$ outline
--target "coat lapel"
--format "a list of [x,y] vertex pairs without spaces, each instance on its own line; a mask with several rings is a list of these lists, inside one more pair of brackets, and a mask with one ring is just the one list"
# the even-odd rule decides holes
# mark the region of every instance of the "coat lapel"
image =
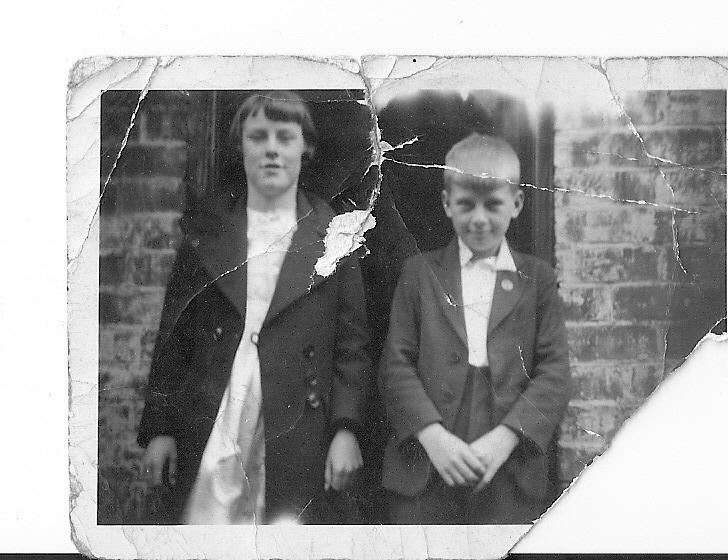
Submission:
[[202,229],[193,237],[191,241],[212,280],[227,297],[243,318],[245,314],[247,291],[246,281],[247,237],[247,214],[243,198],[229,213],[209,216],[208,221],[213,219],[218,222]]
[[524,290],[527,278],[520,270],[522,260],[517,254],[513,253],[513,259],[518,271],[509,271],[499,270],[497,272],[490,315],[488,325],[488,334],[490,334],[512,311],[518,302]]
[[462,300],[462,289],[457,237],[441,252],[441,259],[433,261],[432,269],[436,279],[435,291],[438,295],[437,299],[443,312],[462,341],[467,345],[467,338]]
[[[247,300],[247,215],[244,198],[234,208],[230,213],[206,216],[206,222],[191,237],[191,242],[212,280],[227,297],[244,319]],[[275,316],[325,278],[314,274],[314,267],[317,260],[325,252],[324,240],[329,216],[313,207],[300,190],[297,202],[298,224],[289,249],[283,262],[276,288],[264,323],[268,323]]]
[[264,324],[268,323],[292,303],[310,291],[313,287],[326,279],[316,274],[314,268],[317,261],[325,252],[324,240],[329,216],[311,206],[307,199],[299,190],[298,207],[298,223],[279,275],[275,291],[265,319]]

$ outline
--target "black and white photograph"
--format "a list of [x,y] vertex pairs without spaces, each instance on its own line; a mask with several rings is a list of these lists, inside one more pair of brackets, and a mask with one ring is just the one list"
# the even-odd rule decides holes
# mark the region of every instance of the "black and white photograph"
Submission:
[[705,338],[726,333],[726,80],[696,80],[688,59],[653,66],[649,81],[639,60],[623,60],[612,68],[590,59],[382,57],[347,62],[285,58],[190,58],[111,62],[89,58],[68,107],[100,88],[97,111],[69,125],[69,151],[98,141],[98,153],[69,184],[69,251],[79,256],[69,277],[70,456],[76,494],[70,512],[77,547],[100,557],[233,557],[241,549],[274,557],[357,557],[498,557],[546,520],[576,491],[583,471],[610,448],[618,433]]

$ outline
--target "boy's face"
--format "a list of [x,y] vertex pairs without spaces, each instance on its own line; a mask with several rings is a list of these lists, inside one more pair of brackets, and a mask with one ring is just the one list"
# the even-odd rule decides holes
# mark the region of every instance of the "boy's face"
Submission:
[[451,219],[455,232],[476,257],[488,257],[496,255],[511,220],[519,215],[523,206],[523,192],[502,180],[492,180],[496,182],[493,186],[465,187],[455,181],[451,182],[450,188],[442,191],[442,202],[446,215]]
[[242,129],[242,147],[244,166],[250,195],[254,194],[270,200],[275,200],[297,185],[301,166],[302,155],[306,147],[301,125],[294,122],[274,121],[267,118],[261,109],[245,119]]

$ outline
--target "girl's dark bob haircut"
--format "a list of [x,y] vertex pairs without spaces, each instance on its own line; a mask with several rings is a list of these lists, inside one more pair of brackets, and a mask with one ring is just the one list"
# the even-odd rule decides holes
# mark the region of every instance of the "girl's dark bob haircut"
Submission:
[[238,109],[233,119],[229,132],[229,136],[232,143],[239,148],[242,144],[243,124],[248,116],[256,114],[262,110],[265,117],[273,121],[294,122],[301,125],[303,136],[306,146],[303,157],[308,160],[312,159],[315,151],[317,140],[317,135],[309,109],[306,103],[298,94],[291,91],[282,91],[277,90],[256,92],[245,100]]

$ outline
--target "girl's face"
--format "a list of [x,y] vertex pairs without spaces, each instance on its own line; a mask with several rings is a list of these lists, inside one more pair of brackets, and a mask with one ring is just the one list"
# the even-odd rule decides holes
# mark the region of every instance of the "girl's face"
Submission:
[[261,197],[269,203],[279,200],[285,195],[296,189],[301,168],[301,160],[306,147],[301,125],[295,122],[275,121],[268,119],[261,109],[245,119],[242,129],[242,148],[244,165],[248,186],[248,196]]

